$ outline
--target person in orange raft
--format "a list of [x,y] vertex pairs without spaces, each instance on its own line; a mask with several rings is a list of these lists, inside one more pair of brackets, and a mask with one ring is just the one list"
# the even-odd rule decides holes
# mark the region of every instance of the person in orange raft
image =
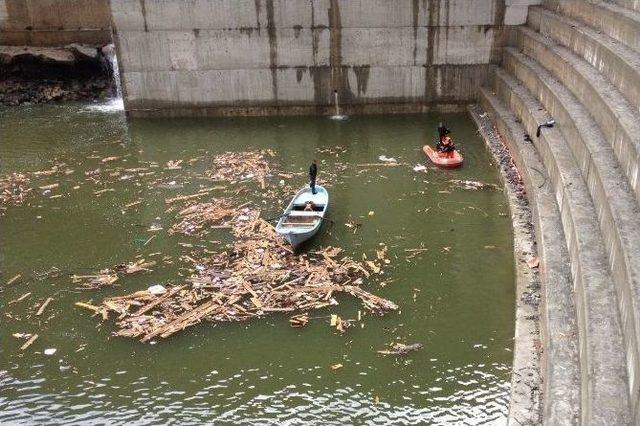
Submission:
[[440,142],[437,146],[437,151],[440,153],[445,154],[447,158],[452,158],[454,154],[455,146],[452,140],[449,136],[444,136]]

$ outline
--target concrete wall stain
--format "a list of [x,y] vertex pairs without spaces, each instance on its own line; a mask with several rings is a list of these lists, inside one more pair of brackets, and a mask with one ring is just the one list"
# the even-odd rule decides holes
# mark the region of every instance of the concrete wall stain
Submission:
[[260,19],[261,9],[261,0],[254,0],[254,4],[256,15],[256,28],[258,28],[258,31],[261,27]]
[[438,28],[440,17],[440,0],[428,0],[427,10],[428,14],[427,41],[427,47],[425,68],[425,90],[424,97],[427,102],[436,99],[437,95],[437,69],[434,67],[435,51],[436,46],[439,41],[439,33]]
[[304,74],[307,70],[308,68],[304,66],[298,66],[300,67],[295,67],[296,71],[296,77],[297,83],[300,83]]
[[[254,31],[259,31],[261,30],[256,28],[250,27],[238,27],[237,30],[238,31],[242,34],[248,37],[250,37],[252,36]],[[233,29],[229,29],[230,31],[234,31]]]
[[277,67],[277,58],[278,44],[276,26],[274,18],[274,7],[273,0],[266,0],[267,18],[267,29],[269,41],[270,60],[270,64],[272,83],[273,98],[277,103],[278,99],[278,90]]
[[419,15],[420,7],[419,0],[412,0],[412,15],[413,37],[414,42],[413,55],[413,64],[416,65],[417,63],[417,50],[418,46],[417,39],[417,34],[419,22]]
[[353,70],[356,76],[357,84],[357,93],[359,97],[362,94],[366,94],[369,79],[370,69],[370,65],[364,65],[360,66],[353,66]]
[[449,48],[448,44],[449,42],[450,20],[450,0],[443,0],[444,10],[444,17],[445,39],[445,52],[449,52]]
[[[494,20],[493,18],[494,27],[492,47],[492,53],[490,62],[498,64],[501,62],[502,54],[501,46],[504,44],[506,36],[506,32],[504,28],[504,21],[506,9],[505,0],[495,0],[494,3]],[[489,30],[487,29],[485,33]]]
[[147,18],[146,13],[146,5],[145,0],[140,0],[141,13],[143,18],[144,31],[147,32],[149,31],[148,26]]
[[355,98],[349,85],[348,74],[349,67],[342,64],[342,25],[339,4],[339,0],[330,0],[330,6],[328,13],[330,32],[330,48],[331,84],[331,91],[326,96],[330,98],[332,90],[336,90],[342,102],[350,102]]

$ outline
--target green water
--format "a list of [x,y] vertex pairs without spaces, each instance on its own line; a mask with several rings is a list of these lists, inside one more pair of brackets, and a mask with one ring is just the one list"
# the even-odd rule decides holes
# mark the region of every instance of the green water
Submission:
[[[510,219],[502,191],[452,189],[450,179],[467,179],[499,184],[498,173],[467,114],[370,116],[338,122],[321,117],[220,119],[127,120],[122,113],[90,110],[83,104],[0,109],[0,173],[43,170],[64,162],[69,174],[33,178],[33,187],[59,182],[60,186],[45,196],[39,189],[25,206],[10,206],[0,218],[0,423],[114,423],[381,424],[387,423],[476,424],[503,423],[507,413],[514,314],[514,279]],[[202,254],[178,242],[198,244],[215,251],[229,241],[228,230],[215,230],[202,238],[167,235],[174,213],[166,213],[164,199],[187,194],[214,184],[201,178],[216,153],[272,148],[274,168],[287,173],[300,173],[285,181],[293,187],[303,186],[309,159],[319,159],[319,183],[327,185],[331,195],[330,220],[307,248],[330,245],[341,247],[352,257],[372,256],[382,243],[387,245],[391,262],[380,277],[366,281],[363,288],[398,303],[401,311],[380,317],[367,314],[359,325],[340,335],[323,317],[313,320],[303,329],[290,328],[286,316],[275,315],[245,323],[201,324],[154,345],[111,336],[113,321],[103,322],[73,304],[78,301],[100,301],[103,297],[130,293],[156,283],[178,283],[191,272],[180,256]],[[93,291],[77,290],[68,275],[88,273],[140,256],[159,261],[152,273],[123,277],[118,288]],[[439,170],[427,165],[420,149],[443,117],[464,150],[465,166],[458,170]],[[261,208],[264,217],[276,216],[289,200],[274,197],[281,177],[272,177],[264,193],[254,184],[243,196]],[[425,344],[422,350],[401,358],[380,356],[376,351],[395,341]],[[337,307],[312,312],[312,318],[334,314],[354,319],[361,305],[346,295]],[[25,340],[12,337],[12,333],[39,333],[39,339],[23,353],[19,349]],[[152,175],[122,179],[124,168],[151,167]],[[381,154],[407,164],[397,167],[361,166],[378,162]],[[165,170],[166,161],[184,159],[182,170]],[[34,314],[47,296],[54,299],[41,317]],[[54,266],[62,271],[60,277],[37,278]],[[84,173],[99,168],[103,171],[96,184]],[[19,272],[24,278],[9,286],[4,284]],[[347,221],[361,223],[356,232],[344,225]],[[412,170],[418,163],[429,166],[426,173]],[[165,228],[157,233],[146,230],[152,223]],[[33,293],[22,302],[9,303],[27,292]],[[129,209],[122,207],[138,199],[144,203]],[[44,348],[57,348],[54,356],[44,356]],[[107,156],[121,157],[106,164],[100,160]],[[115,189],[97,196],[93,192],[107,188]],[[334,371],[329,366],[340,363],[343,367]],[[145,247],[142,242],[156,235]]]

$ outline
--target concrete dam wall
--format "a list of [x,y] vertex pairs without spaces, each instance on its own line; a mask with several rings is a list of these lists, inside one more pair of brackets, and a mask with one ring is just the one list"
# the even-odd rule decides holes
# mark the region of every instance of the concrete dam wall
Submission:
[[422,111],[436,104],[463,104],[475,99],[478,86],[488,79],[490,64],[499,62],[504,34],[504,24],[521,24],[526,21],[527,7],[538,0],[473,0],[143,0],[111,0],[111,14],[122,77],[126,108],[131,115],[251,115],[327,113],[332,107],[334,89],[338,92],[341,105],[348,113]]
[[108,0],[0,0],[0,45],[51,46],[60,46],[75,43],[80,43],[101,45],[111,42],[111,19]]

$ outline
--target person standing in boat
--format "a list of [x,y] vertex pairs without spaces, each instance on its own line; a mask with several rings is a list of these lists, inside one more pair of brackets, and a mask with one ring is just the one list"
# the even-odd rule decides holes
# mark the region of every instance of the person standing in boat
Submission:
[[[449,129],[440,122],[437,130],[439,135],[438,142],[436,145],[436,150],[439,152],[446,153],[450,152],[450,148],[453,144],[448,134],[451,133]],[[449,139],[449,142],[446,141]]]
[[444,126],[442,122],[440,122],[437,131],[438,129],[439,139],[439,143],[442,143],[444,139],[450,132],[450,130],[445,126]]
[[317,168],[317,163],[315,158],[309,168],[310,187],[312,191],[312,194],[316,195],[316,191],[315,188],[318,169]]

